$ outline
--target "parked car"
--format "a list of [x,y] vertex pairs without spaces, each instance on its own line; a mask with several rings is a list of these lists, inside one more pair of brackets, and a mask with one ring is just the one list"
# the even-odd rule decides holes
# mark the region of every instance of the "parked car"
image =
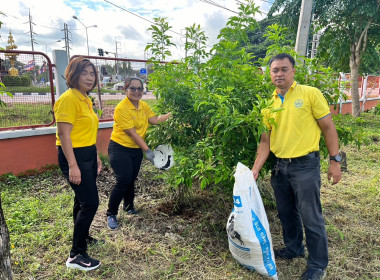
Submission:
[[[50,87],[50,81],[48,82],[46,82],[45,85],[46,86]],[[53,84],[55,87],[55,81],[54,79]]]
[[111,77],[106,76],[104,77],[103,78],[103,79],[101,83],[102,88],[103,87],[107,86],[107,83],[111,82]]
[[124,82],[119,82],[121,83],[117,83],[113,86],[113,90],[123,90],[124,88]]

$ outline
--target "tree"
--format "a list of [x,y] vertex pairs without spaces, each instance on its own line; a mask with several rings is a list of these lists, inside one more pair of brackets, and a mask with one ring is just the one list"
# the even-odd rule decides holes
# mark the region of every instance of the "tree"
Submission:
[[154,59],[160,61],[164,61],[167,57],[171,55],[169,48],[171,46],[176,46],[171,41],[172,36],[167,35],[167,33],[172,27],[168,23],[165,18],[154,18],[155,25],[151,25],[151,27],[147,30],[152,32],[152,36],[153,42],[147,44],[145,51],[151,50],[153,57],[150,59]]
[[[260,59],[264,59],[268,48],[273,43],[264,35],[267,31],[268,26],[275,24],[279,22],[279,15],[274,16],[265,18],[258,22],[259,26],[258,28],[252,31],[248,31],[247,34],[249,38],[249,44],[245,45],[247,53],[252,53],[254,56],[253,60],[257,61]],[[296,37],[296,31],[298,30],[292,31],[294,30],[287,29],[285,36],[286,41],[290,41],[294,46]]]
[[[266,129],[261,119],[261,110],[270,107],[269,99],[275,87],[270,83],[269,68],[263,73],[244,46],[248,41],[247,31],[256,29],[257,23],[252,15],[258,10],[253,0],[246,0],[244,5],[239,6],[239,15],[232,17],[221,31],[218,43],[214,45],[209,55],[209,59],[199,64],[198,54],[206,55],[203,50],[206,43],[202,36],[189,36],[189,40],[199,41],[199,44],[187,44],[188,55],[185,59],[172,63],[160,63],[156,59],[153,63],[154,72],[149,75],[149,84],[154,90],[154,94],[159,97],[156,107],[158,113],[172,112],[172,118],[158,126],[151,127],[147,139],[150,146],[154,147],[160,144],[170,144],[175,152],[175,165],[163,175],[178,193],[177,207],[181,205],[184,192],[194,185],[201,188],[212,187],[216,190],[231,191],[233,184],[233,171],[238,162],[251,166],[260,140],[260,136]],[[298,82],[318,87],[326,97],[330,104],[336,102],[339,95],[338,83],[331,69],[320,67],[313,59],[302,58],[306,63],[297,66],[296,78]],[[284,29],[272,24],[265,37],[272,42],[261,65],[266,65],[272,55],[282,52],[288,52],[294,55],[294,51],[286,42]],[[186,30],[188,34],[203,34],[194,24]],[[269,170],[269,161],[263,170]]]
[[[339,65],[343,68],[344,65],[349,65],[351,76],[351,96],[354,116],[359,116],[360,112],[360,108],[358,84],[359,71],[360,67],[363,62],[370,66],[372,60],[379,61],[378,54],[376,50],[380,41],[380,14],[379,10],[380,4],[380,0],[368,0],[364,1],[350,0],[314,0],[314,4],[313,13],[314,19],[313,23],[316,29],[323,31],[321,39],[321,44],[323,43],[325,50],[322,54],[321,58]],[[281,10],[282,21],[288,23],[290,27],[295,27],[298,21],[301,0],[276,0],[271,8],[269,15]],[[373,51],[371,54],[368,50]]]
[[13,276],[11,268],[10,251],[10,246],[9,233],[3,213],[1,202],[1,196],[0,199],[0,279],[13,279]]
[[[11,267],[10,250],[10,244],[9,233],[8,229],[3,212],[1,202],[1,192],[0,194],[0,279],[5,280],[9,279],[13,279],[13,275]],[[10,93],[6,92],[4,84],[0,82],[0,95],[6,94],[12,96]],[[0,100],[0,106],[7,106],[4,102]],[[0,29],[2,24],[0,20]]]

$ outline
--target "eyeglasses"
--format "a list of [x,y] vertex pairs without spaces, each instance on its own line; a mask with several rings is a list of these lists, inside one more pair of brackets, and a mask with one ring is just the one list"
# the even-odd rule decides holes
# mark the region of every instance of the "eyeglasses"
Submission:
[[136,92],[137,89],[138,91],[139,92],[143,92],[143,88],[141,87],[135,88],[137,87],[129,87],[129,88],[132,92]]

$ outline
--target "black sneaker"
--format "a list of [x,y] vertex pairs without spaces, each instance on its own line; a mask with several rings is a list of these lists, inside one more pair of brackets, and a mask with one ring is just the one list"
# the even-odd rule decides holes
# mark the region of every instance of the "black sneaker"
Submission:
[[118,228],[118,224],[117,220],[116,215],[111,215],[107,217],[107,220],[108,228],[112,230],[116,230]]
[[320,269],[307,269],[302,275],[301,280],[321,280],[325,278],[326,274],[326,270]]
[[136,215],[140,213],[138,212],[133,208],[132,209],[126,210],[125,210],[128,214],[132,215]]
[[274,252],[275,258],[282,259],[290,259],[288,260],[295,258],[304,258],[305,256],[305,254],[304,253],[297,255],[292,255],[288,253],[287,253],[285,248],[282,249],[276,250],[274,250]]
[[99,245],[103,245],[105,244],[105,240],[100,239],[99,241],[98,239],[91,237],[93,236],[88,236],[86,239],[87,245],[92,246]]
[[69,268],[82,270],[84,271],[88,271],[93,270],[99,267],[101,263],[101,262],[88,256],[86,253],[82,253],[77,255],[73,257],[69,257],[66,262],[66,266]]

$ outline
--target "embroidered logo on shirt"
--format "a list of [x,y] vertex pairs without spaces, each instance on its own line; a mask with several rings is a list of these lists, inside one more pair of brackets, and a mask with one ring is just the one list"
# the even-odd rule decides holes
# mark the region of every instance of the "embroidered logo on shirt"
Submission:
[[303,105],[303,100],[302,99],[298,99],[294,102],[294,106],[297,108],[301,108]]

